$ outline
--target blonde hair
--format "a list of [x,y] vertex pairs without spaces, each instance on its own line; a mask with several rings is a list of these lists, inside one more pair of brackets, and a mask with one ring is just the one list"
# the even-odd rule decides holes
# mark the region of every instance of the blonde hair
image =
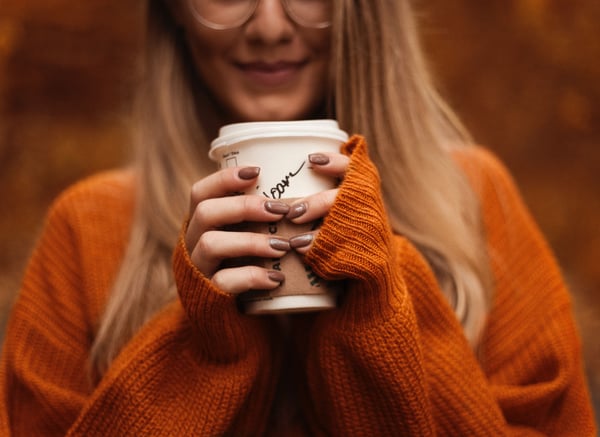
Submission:
[[[363,134],[369,143],[371,158],[380,170],[384,198],[393,229],[410,239],[429,262],[444,293],[453,307],[471,344],[475,347],[484,324],[491,293],[489,268],[477,199],[452,157],[449,149],[467,146],[470,142],[468,135],[435,91],[422,56],[413,15],[408,0],[337,0],[332,33],[332,96],[327,96],[341,127],[349,132]],[[210,115],[207,95],[196,85],[192,64],[182,38],[161,0],[151,0],[149,4],[145,78],[140,90],[137,148],[137,206],[127,250],[92,347],[90,361],[93,375],[102,375],[123,346],[147,320],[176,295],[170,262],[172,251],[187,210],[191,183],[215,169],[206,157],[209,139],[201,121]]]

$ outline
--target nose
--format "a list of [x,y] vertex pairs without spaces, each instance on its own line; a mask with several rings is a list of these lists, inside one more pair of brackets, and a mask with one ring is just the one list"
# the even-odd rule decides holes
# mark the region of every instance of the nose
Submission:
[[287,13],[281,0],[260,0],[253,15],[246,24],[245,31],[249,38],[266,43],[273,44],[283,41],[289,40],[293,34],[295,26]]

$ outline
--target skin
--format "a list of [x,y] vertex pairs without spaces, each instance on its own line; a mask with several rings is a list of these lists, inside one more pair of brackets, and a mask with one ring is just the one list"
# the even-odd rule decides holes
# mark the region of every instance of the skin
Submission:
[[[202,273],[209,277],[216,286],[228,293],[236,294],[253,289],[272,289],[279,285],[280,281],[271,279],[268,270],[257,266],[248,266],[218,269],[224,259],[242,256],[255,256],[269,258],[277,258],[282,256],[289,250],[295,250],[305,254],[310,248],[312,241],[307,244],[305,235],[310,235],[314,239],[318,231],[293,237],[288,241],[289,249],[285,250],[274,249],[269,243],[271,237],[267,235],[245,232],[224,231],[219,229],[224,225],[243,221],[268,222],[280,220],[298,205],[303,205],[304,213],[292,219],[293,223],[308,223],[327,214],[337,194],[337,189],[329,190],[298,200],[286,209],[287,213],[271,213],[264,197],[254,195],[230,196],[231,192],[242,191],[256,183],[256,178],[248,180],[240,178],[241,168],[228,168],[217,172],[195,183],[192,189],[190,207],[190,220],[186,236],[186,242],[192,261]],[[348,158],[340,154],[323,154],[329,158],[329,163],[324,165],[314,165],[314,171],[326,175],[342,178],[348,163]]]
[[197,22],[189,9],[188,3],[184,0],[180,7],[180,22],[186,31],[187,40],[199,78],[222,106],[229,123],[242,120],[288,120],[305,118],[313,113],[322,103],[327,90],[330,47],[330,29],[315,29],[300,27],[288,18],[280,0],[260,0],[254,15],[243,26],[233,29],[215,31]]
[[[228,117],[228,121],[290,120],[308,118],[315,114],[326,94],[329,57],[329,31],[304,28],[296,24],[287,16],[280,0],[261,0],[253,17],[240,28],[222,31],[208,29],[195,21],[182,1],[174,12],[177,20],[184,27],[197,69],[198,77],[212,93]],[[256,266],[222,267],[222,262],[227,259],[247,256],[277,258],[294,249],[303,254],[309,250],[317,232],[295,236],[287,240],[278,236],[274,245],[273,236],[247,232],[225,231],[224,226],[245,221],[260,222],[274,222],[286,217],[296,223],[306,223],[327,215],[337,194],[336,188],[301,199],[290,205],[253,195],[232,196],[231,193],[242,191],[256,183],[260,168],[225,168],[196,182],[190,191],[190,219],[185,239],[192,263],[219,288],[228,293],[237,294],[253,289],[275,289],[284,278],[280,272],[275,272]],[[309,157],[315,172],[338,178],[343,178],[349,159],[343,155],[322,153]]]

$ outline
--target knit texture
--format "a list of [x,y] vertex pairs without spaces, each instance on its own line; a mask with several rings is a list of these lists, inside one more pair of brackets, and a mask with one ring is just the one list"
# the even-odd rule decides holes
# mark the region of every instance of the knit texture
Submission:
[[[480,199],[495,283],[494,301],[482,342],[481,359],[474,355],[426,260],[406,238],[392,233],[382,203],[379,178],[362,137],[354,136],[343,148],[352,160],[335,202],[305,260],[321,277],[345,282],[345,293],[336,310],[292,318],[289,337],[284,337],[274,318],[241,315],[234,298],[220,291],[191,264],[181,234],[173,252],[173,271],[180,298],[160,311],[130,340],[98,384],[92,385],[85,372],[89,349],[127,241],[134,206],[134,178],[130,172],[112,172],[90,178],[72,187],[55,202],[28,267],[8,325],[0,366],[0,436],[129,436],[302,435],[483,435],[532,435],[595,436],[595,426],[582,367],[580,343],[573,320],[570,300],[555,261],[503,166],[485,149],[471,148],[457,156]],[[291,395],[298,409],[287,433],[273,427],[281,402]],[[276,383],[281,373],[291,385]]]

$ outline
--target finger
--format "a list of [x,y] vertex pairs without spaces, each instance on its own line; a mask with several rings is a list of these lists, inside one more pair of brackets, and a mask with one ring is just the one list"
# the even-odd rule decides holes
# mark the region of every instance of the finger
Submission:
[[290,248],[301,254],[304,254],[308,252],[312,246],[313,243],[319,232],[317,231],[310,232],[301,234],[294,236],[289,239]]
[[268,222],[279,221],[289,210],[289,206],[283,202],[274,200],[266,199],[262,196],[248,195],[241,196],[233,196],[210,199],[201,202],[197,205],[190,218],[185,238],[187,247],[191,249],[202,234],[208,230],[219,228],[223,226],[249,221],[250,222]]
[[309,168],[321,174],[338,178],[343,179],[350,160],[348,157],[339,153],[314,153],[309,155],[308,159],[310,164]]
[[204,274],[209,277],[213,275],[222,261],[229,258],[250,257],[273,258],[280,258],[291,249],[290,245],[287,239],[277,236],[248,232],[209,231],[202,234],[197,243],[191,252],[190,257],[193,264]]
[[260,172],[260,167],[235,167],[220,170],[200,180],[193,184],[190,195],[190,216],[197,205],[197,204],[206,199],[226,196],[235,193],[243,192],[249,187],[253,185]]
[[286,218],[297,224],[310,222],[323,217],[328,213],[332,206],[338,193],[338,189],[332,189],[317,193],[294,202],[290,206],[289,212],[286,214]]
[[276,288],[286,279],[282,272],[274,270],[270,270],[255,266],[244,266],[242,267],[230,268],[220,270],[213,275],[211,282],[220,289],[227,293],[236,295],[249,290],[268,290]]

